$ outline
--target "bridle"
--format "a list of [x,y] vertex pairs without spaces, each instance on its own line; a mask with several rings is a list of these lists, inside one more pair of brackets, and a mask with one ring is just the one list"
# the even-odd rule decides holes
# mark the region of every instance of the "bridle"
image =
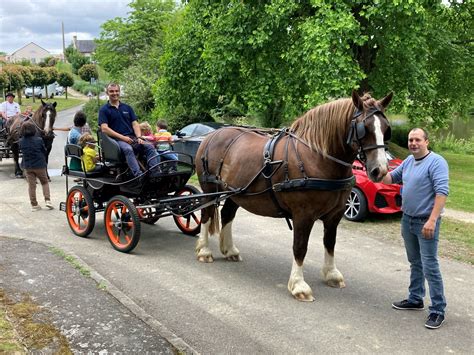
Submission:
[[362,140],[366,134],[365,121],[372,116],[378,114],[386,120],[388,127],[384,135],[384,143],[391,139],[391,129],[388,120],[383,112],[379,109],[375,108],[371,108],[367,113],[367,114],[359,123],[356,119],[364,113],[358,109],[354,113],[349,130],[346,142],[347,145],[351,145],[354,141],[358,145],[358,149],[359,159],[365,163],[367,159],[365,152],[371,150],[382,148],[387,149],[389,145],[385,144],[381,145],[375,144],[367,145],[363,146]]
[[[39,132],[45,137],[49,137],[54,136],[54,133],[51,129],[50,131],[47,135],[45,132],[45,129],[39,126],[37,122],[35,121],[33,117],[32,117],[28,119],[31,120],[34,124]],[[49,109],[51,112],[51,114],[55,111],[53,107],[52,106],[47,104],[48,105],[43,106],[42,109],[41,116],[40,116],[43,120],[43,124],[44,126],[45,116],[46,113]]]

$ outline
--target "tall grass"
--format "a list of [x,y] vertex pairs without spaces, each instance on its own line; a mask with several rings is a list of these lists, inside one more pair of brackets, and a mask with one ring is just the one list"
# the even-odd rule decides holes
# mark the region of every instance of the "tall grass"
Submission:
[[448,152],[460,154],[474,154],[474,136],[469,139],[459,139],[454,137],[450,132],[446,137],[437,138],[430,139],[430,144],[433,150],[438,151]]

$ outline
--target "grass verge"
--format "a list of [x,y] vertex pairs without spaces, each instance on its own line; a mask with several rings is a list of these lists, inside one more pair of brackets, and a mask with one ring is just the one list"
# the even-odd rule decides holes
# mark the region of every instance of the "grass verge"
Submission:
[[[450,174],[450,193],[447,202],[447,207],[453,209],[468,212],[474,212],[474,156],[466,154],[461,154],[446,152],[436,152],[443,156],[448,162]],[[389,150],[396,156],[402,159],[409,155],[409,150],[394,144],[389,144]]]
[[0,353],[16,354],[17,353],[44,353],[72,354],[67,339],[53,324],[49,313],[43,308],[34,303],[28,295],[23,295],[21,299],[16,300],[12,297],[8,297],[4,291],[0,289]]
[[[83,104],[85,100],[74,98],[70,98],[70,97],[66,100],[64,96],[56,97],[52,99],[44,100],[46,102],[56,102],[57,104],[56,109],[58,112]],[[33,111],[39,108],[41,104],[41,100],[36,98],[34,104],[32,98],[22,98],[21,111],[24,112],[27,106],[32,106]]]
[[75,258],[67,254],[59,248],[53,247],[49,249],[56,255],[62,258],[72,265],[72,266],[80,272],[83,276],[90,277],[90,270],[89,270],[81,265]]
[[[441,225],[439,248],[439,254],[443,257],[474,265],[474,224],[463,222],[449,218],[443,217]],[[341,222],[341,226],[347,229],[354,230],[366,235],[403,246],[403,241],[400,230],[401,217],[401,213],[390,215],[379,215],[371,214],[363,223],[354,222],[350,222],[344,219]]]

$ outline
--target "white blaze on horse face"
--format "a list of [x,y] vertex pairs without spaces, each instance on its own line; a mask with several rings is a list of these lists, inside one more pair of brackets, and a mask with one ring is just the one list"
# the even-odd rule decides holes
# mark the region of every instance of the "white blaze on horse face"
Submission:
[[376,145],[382,147],[376,149],[377,154],[377,158],[376,160],[380,170],[380,174],[383,176],[387,173],[387,169],[388,163],[385,152],[384,143],[384,135],[382,132],[381,126],[381,122],[380,118],[376,115],[374,115],[374,125],[376,141]]
[[51,111],[49,110],[47,110],[46,113],[46,118],[44,128],[45,133],[48,134],[50,130]]

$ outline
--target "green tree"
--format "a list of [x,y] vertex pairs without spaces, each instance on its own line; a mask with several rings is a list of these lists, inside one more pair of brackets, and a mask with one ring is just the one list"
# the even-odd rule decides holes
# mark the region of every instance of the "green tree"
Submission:
[[85,81],[90,82],[92,78],[98,79],[98,73],[97,68],[95,64],[85,64],[79,69],[78,74],[81,78],[81,79]]
[[360,32],[355,21],[345,6],[335,6],[322,2],[318,5],[311,6],[306,2],[292,2],[277,0],[270,3],[231,1],[218,2],[194,1],[187,5],[179,22],[169,31],[161,68],[163,76],[157,86],[157,98],[160,114],[167,115],[184,111],[193,116],[209,111],[217,105],[219,97],[223,96],[231,98],[253,115],[260,118],[261,124],[277,126],[308,108],[329,98],[345,95],[363,78],[363,74],[353,59],[350,44],[360,43]]
[[[19,72],[20,72],[23,79],[23,82],[24,86],[28,86],[27,87],[31,85],[32,77],[31,71],[29,66],[17,65],[16,67]],[[21,88],[17,88],[16,90],[17,92],[18,102],[21,106],[22,102],[22,91],[23,87]]]
[[66,97],[66,101],[68,98],[68,87],[70,87],[74,85],[74,78],[72,74],[68,72],[60,72],[58,76],[58,81],[59,85],[63,86],[65,89]]
[[116,18],[105,22],[102,26],[102,31],[98,40],[96,40],[97,45],[95,57],[103,68],[112,75],[113,79],[120,79],[123,71],[139,62],[146,61],[150,51],[154,51],[157,55],[156,49],[161,47],[166,26],[175,7],[175,1],[171,0],[134,0],[128,5],[132,10],[127,18]]
[[0,68],[0,87],[4,94],[4,92],[8,86],[9,81],[8,76],[8,75],[3,68]]
[[353,88],[373,92],[375,96],[381,96],[392,90],[396,93],[394,107],[397,111],[405,111],[411,120],[429,122],[437,127],[443,125],[453,112],[473,105],[473,95],[469,83],[473,82],[473,1],[451,1],[449,6],[439,0],[416,2],[412,0],[366,1],[335,0],[251,2],[233,0],[214,2],[195,0],[187,4],[175,23],[168,31],[160,70],[161,76],[155,89],[159,115],[196,115],[200,112],[211,112],[221,96],[231,98],[266,125],[278,125],[315,105],[333,98],[348,95]]
[[[48,92],[48,88],[47,86],[56,82],[58,78],[59,73],[57,69],[54,67],[47,67],[43,69],[46,71],[46,72],[48,76],[48,79],[46,83],[45,88],[46,97],[50,97],[49,93]],[[54,93],[51,94],[54,95]]]
[[32,84],[33,94],[33,102],[35,102],[35,95],[34,91],[36,86],[44,87],[48,81],[48,74],[46,70],[45,69],[38,66],[32,66],[30,70],[32,75],[31,86]]
[[69,63],[71,64],[72,70],[74,74],[78,74],[78,70],[83,66],[90,63],[90,58],[83,55],[79,52],[71,45],[66,48],[65,53],[66,58]]
[[3,70],[6,74],[8,79],[7,84],[7,90],[12,91],[17,91],[17,92],[22,89],[25,85],[25,79],[23,78],[21,66],[20,65],[16,65],[10,64],[11,65],[6,65],[2,67],[2,72]]

